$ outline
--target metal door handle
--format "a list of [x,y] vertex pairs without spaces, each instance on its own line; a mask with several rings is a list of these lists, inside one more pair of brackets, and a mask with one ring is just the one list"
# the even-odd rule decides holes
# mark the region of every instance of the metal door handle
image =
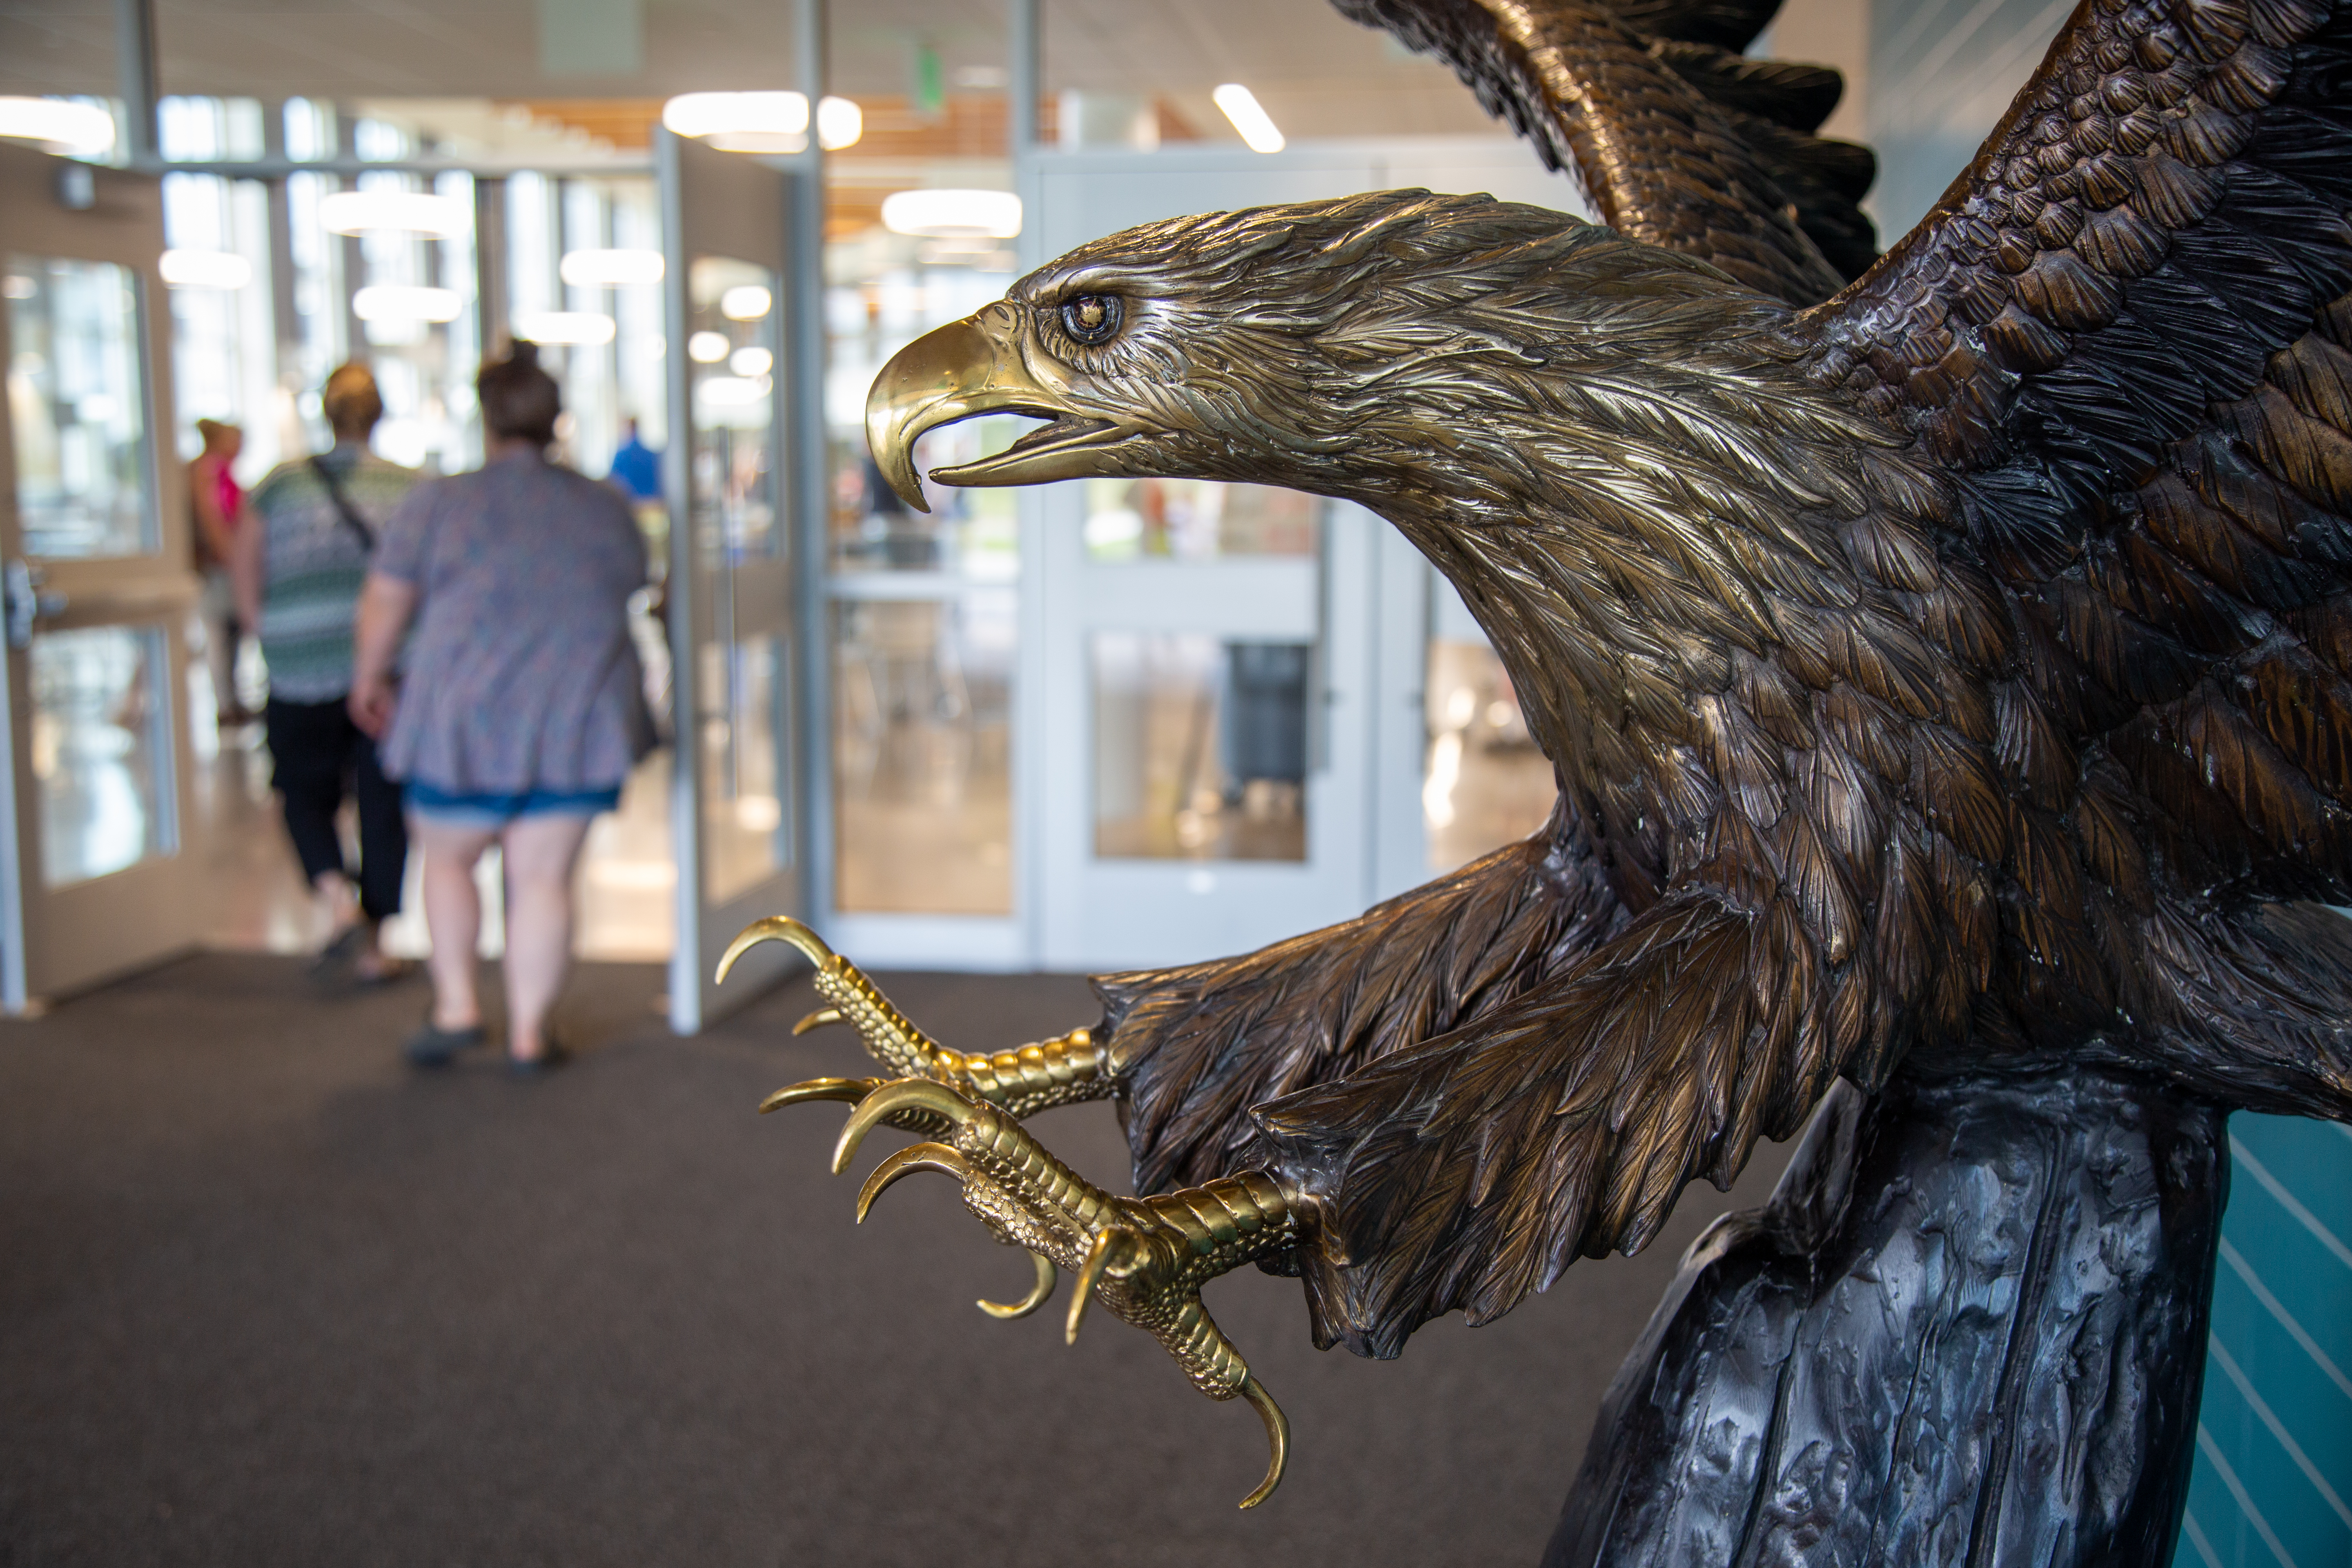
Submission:
[[40,568],[26,561],[9,562],[0,576],[0,591],[5,593],[5,636],[9,647],[19,650],[29,646],[37,622],[43,618],[53,618],[64,613],[69,603],[68,596],[61,591],[42,589],[45,576]]

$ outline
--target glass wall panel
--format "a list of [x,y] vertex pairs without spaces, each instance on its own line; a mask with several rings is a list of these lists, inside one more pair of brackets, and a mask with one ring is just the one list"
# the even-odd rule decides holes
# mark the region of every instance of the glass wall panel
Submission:
[[30,752],[38,800],[44,879],[52,889],[105,875],[174,849],[167,658],[161,631],[150,628],[106,626],[37,635],[29,646],[32,712]]
[[1229,642],[1196,634],[1100,632],[1091,638],[1097,856],[1110,858],[1304,861],[1307,850],[1305,795],[1311,644]]
[[703,722],[703,810],[708,898],[721,904],[768,879],[788,864],[787,806],[788,778],[779,766],[786,721],[786,654],[778,637],[763,634],[728,643],[708,643],[702,649],[704,690],[720,695],[724,709]]
[[26,554],[50,558],[120,556],[157,549],[143,447],[144,391],[138,366],[139,293],[134,274],[119,264],[11,255],[5,266],[4,290],[10,328],[6,390],[16,472],[16,500]]
[[1006,915],[1013,911],[1012,817],[1010,767],[1013,675],[1017,645],[1017,598],[1012,590],[983,588],[940,598],[841,600],[835,605],[834,752],[838,908],[845,911]]
[[1440,639],[1431,642],[1425,689],[1430,742],[1423,797],[1429,868],[1444,872],[1535,832],[1546,821],[1557,796],[1552,764],[1535,748],[1506,670],[1486,643]]
[[1318,552],[1321,500],[1304,493],[1265,486],[1153,478],[1138,479],[1099,479],[1086,480],[1087,511],[1084,534],[1089,561],[1100,563],[1142,560],[1192,562],[1263,557],[1313,557]]
[[691,363],[696,521],[709,560],[775,555],[781,548],[775,477],[768,461],[774,420],[773,374],[779,345],[778,279],[772,270],[751,263],[717,257],[696,259],[688,283],[689,336],[686,348]]

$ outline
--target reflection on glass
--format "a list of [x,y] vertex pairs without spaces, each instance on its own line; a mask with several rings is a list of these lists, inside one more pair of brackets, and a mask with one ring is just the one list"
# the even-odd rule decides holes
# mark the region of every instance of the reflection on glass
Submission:
[[1486,643],[1437,639],[1430,643],[1426,696],[1430,742],[1423,795],[1429,863],[1432,871],[1445,872],[1538,830],[1551,811],[1557,792],[1552,766],[1533,743],[1507,672]]
[[[896,495],[867,452],[861,435],[854,449],[838,451],[834,569],[840,572],[901,571],[941,572],[984,581],[1011,581],[1018,573],[1017,493],[1010,488],[960,488],[922,481],[929,512],[916,512]],[[1027,422],[1006,416],[972,420],[929,433],[919,441],[914,457],[919,475],[1003,451],[1022,433]]]
[[1099,632],[1091,638],[1095,726],[1096,854],[1104,858],[1304,861],[1306,858],[1305,799],[1311,645],[1233,642],[1196,634]]
[[732,643],[707,643],[702,647],[701,689],[717,701],[703,721],[702,789],[709,897],[721,904],[768,879],[789,864],[787,796],[782,742],[787,732],[783,705],[788,687],[779,639],[764,633]]
[[52,558],[127,555],[153,550],[142,448],[143,388],[139,371],[136,281],[129,268],[112,263],[11,255],[5,265],[5,293],[10,331],[6,389],[16,471],[17,503],[26,554]]
[[774,377],[765,369],[746,374],[742,370],[773,363],[779,348],[776,276],[772,269],[730,258],[701,258],[691,263],[688,284],[690,381],[693,430],[691,453],[693,519],[706,559],[715,561],[776,554],[781,546],[777,520],[776,479],[770,463],[774,423]]
[[1265,486],[1154,478],[1136,479],[1099,479],[1086,480],[1087,513],[1083,532],[1089,561],[1102,563],[1160,559],[1198,563],[1234,557],[1308,557],[1317,553],[1320,500],[1304,493]]
[[106,626],[41,635],[30,644],[31,761],[39,803],[44,873],[47,885],[55,888],[102,876],[173,850],[166,653],[160,630]]
[[1017,605],[1013,592],[992,587],[940,600],[839,600],[835,607],[835,729],[837,908],[848,911],[1003,915],[1013,909],[1009,754]]

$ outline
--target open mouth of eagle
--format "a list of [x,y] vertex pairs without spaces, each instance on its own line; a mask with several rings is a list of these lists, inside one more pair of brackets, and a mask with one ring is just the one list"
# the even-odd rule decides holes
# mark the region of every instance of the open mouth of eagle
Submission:
[[973,417],[981,414],[1006,414],[1047,421],[1024,433],[1003,451],[962,465],[933,470],[932,478],[943,483],[969,483],[1010,476],[1043,459],[1070,452],[1116,445],[1139,434],[1135,427],[1107,419],[1092,418],[1024,404],[975,411]]

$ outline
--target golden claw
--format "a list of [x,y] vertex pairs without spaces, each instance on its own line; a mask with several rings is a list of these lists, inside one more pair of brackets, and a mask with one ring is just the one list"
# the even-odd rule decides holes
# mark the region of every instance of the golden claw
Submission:
[[790,1031],[795,1038],[817,1028],[845,1021],[845,1016],[839,1008],[826,1007],[813,1012],[797,1021]]
[[1286,1415],[1253,1374],[1245,1375],[1236,1392],[1257,1411],[1265,1427],[1270,1446],[1269,1466],[1259,1486],[1237,1505],[1244,1510],[1254,1508],[1267,1499],[1280,1483],[1286,1467],[1290,1433]]
[[1074,1346],[1087,1303],[1091,1300],[1095,1287],[1107,1271],[1116,1278],[1125,1278],[1139,1263],[1139,1242],[1131,1232],[1111,1226],[1095,1236],[1074,1282],[1074,1296],[1066,1321],[1066,1343]]
[[973,1173],[959,1152],[950,1146],[934,1142],[920,1142],[897,1151],[881,1161],[859,1191],[856,1206],[856,1222],[862,1224],[875,1200],[891,1185],[916,1170],[937,1170],[955,1176],[961,1181],[969,1181]]
[[885,1083],[864,1098],[845,1125],[835,1150],[831,1169],[836,1176],[845,1171],[866,1133],[900,1110],[928,1111],[960,1128],[978,1112],[979,1108],[949,1087],[927,1079],[910,1079]]
[[768,941],[782,942],[802,952],[821,970],[835,962],[835,954],[809,926],[789,916],[771,916],[751,922],[728,945],[717,967],[714,983],[723,983],[735,963],[752,947]]
[[855,1104],[860,1102],[885,1080],[877,1079],[820,1078],[787,1086],[773,1092],[759,1103],[758,1111],[762,1114],[793,1104],[814,1101],[835,1101]]
[[1034,1266],[1035,1277],[1032,1289],[1021,1301],[1008,1304],[981,1300],[975,1303],[982,1311],[1001,1320],[1011,1321],[1029,1316],[1051,1298],[1058,1278],[1055,1265],[1045,1254],[1033,1251],[1029,1253]]

